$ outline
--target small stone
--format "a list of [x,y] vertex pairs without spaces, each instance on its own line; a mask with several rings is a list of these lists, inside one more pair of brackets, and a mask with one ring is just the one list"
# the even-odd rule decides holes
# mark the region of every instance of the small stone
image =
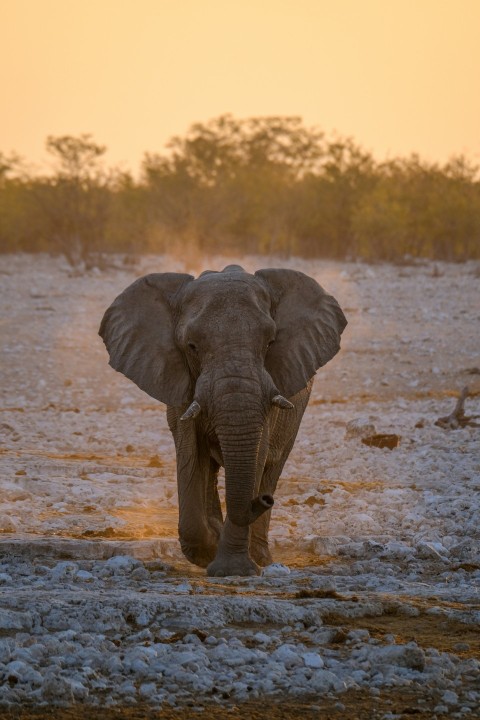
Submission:
[[319,669],[324,667],[324,662],[318,653],[309,652],[307,653],[303,653],[302,655],[304,662],[305,666],[310,668]]
[[18,681],[22,681],[26,677],[29,667],[26,663],[19,660],[15,660],[7,664],[5,671],[7,679],[14,678]]
[[31,613],[27,612],[23,612],[5,609],[0,608],[0,630],[9,632],[14,631],[24,631],[28,632],[32,630],[33,621]]
[[81,682],[73,680],[69,680],[72,694],[75,700],[85,700],[89,694],[89,690]]
[[57,581],[65,581],[72,580],[77,574],[79,569],[77,564],[71,561],[61,561],[55,566],[52,571],[52,580]]
[[147,699],[152,697],[156,692],[156,685],[153,683],[143,683],[139,688],[139,694],[143,699]]
[[389,664],[396,665],[416,670],[423,671],[425,666],[425,655],[422,649],[412,642],[405,645],[393,645],[385,647],[377,648],[376,647],[372,657],[381,664]]
[[356,437],[362,438],[371,435],[375,434],[375,427],[373,423],[367,418],[358,418],[347,423],[346,427],[345,438],[348,439]]
[[190,583],[188,582],[183,582],[173,588],[175,592],[182,593],[189,593],[192,591],[192,587]]
[[90,583],[88,582],[93,582],[95,578],[93,574],[87,571],[83,570],[79,570],[76,575],[75,578],[79,581],[85,582]]
[[216,637],[210,635],[206,637],[204,643],[205,645],[214,646],[218,644],[218,641]]
[[285,576],[290,574],[290,569],[286,566],[280,563],[272,563],[272,564],[264,568],[262,572],[262,576],[267,577],[278,577]]
[[272,655],[273,659],[284,664],[286,668],[293,667],[301,664],[302,661],[294,646],[287,644],[282,644],[276,649]]
[[260,644],[267,644],[271,642],[271,638],[269,636],[262,632],[258,632],[252,637]]
[[105,562],[105,568],[113,574],[115,575],[120,574],[128,574],[135,568],[139,567],[141,565],[140,561],[133,557],[125,555],[118,555],[110,558]]
[[131,574],[131,578],[136,581],[143,581],[148,580],[150,576],[149,575],[148,571],[143,566],[139,566],[133,570]]
[[458,704],[458,699],[459,701],[458,695],[454,691],[448,690],[443,694],[442,698],[443,702],[449,705],[454,705]]
[[441,543],[437,542],[420,541],[417,545],[416,549],[418,557],[425,559],[435,559],[445,561],[448,554],[448,551]]
[[70,703],[73,699],[72,684],[60,676],[55,675],[54,671],[50,671],[45,679],[42,689],[43,698],[56,703],[61,702],[66,702]]

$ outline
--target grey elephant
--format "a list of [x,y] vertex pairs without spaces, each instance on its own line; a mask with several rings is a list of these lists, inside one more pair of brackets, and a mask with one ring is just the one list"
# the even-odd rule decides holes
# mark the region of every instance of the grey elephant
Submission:
[[[143,276],[124,290],[106,311],[99,330],[110,356],[110,365],[137,384],[145,392],[167,405],[167,420],[175,441],[179,508],[179,537],[183,553],[190,562],[206,568],[208,576],[251,575],[272,562],[267,539],[275,486],[294,443],[310,395],[314,373],[339,351],[341,334],[347,322],[337,302],[315,280],[298,271],[286,269],[262,269],[251,275],[238,265],[229,265],[222,272],[206,271],[196,279],[188,274],[162,273]],[[225,467],[226,515],[223,519],[217,484],[219,466]]]

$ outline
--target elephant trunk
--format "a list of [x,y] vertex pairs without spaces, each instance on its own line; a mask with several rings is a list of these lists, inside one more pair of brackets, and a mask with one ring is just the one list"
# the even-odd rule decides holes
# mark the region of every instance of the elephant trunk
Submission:
[[239,526],[246,526],[251,524],[261,515],[273,506],[273,498],[267,494],[254,497],[259,461],[259,455],[265,418],[265,411],[262,400],[252,393],[250,397],[243,392],[232,392],[223,395],[221,412],[216,413],[215,424],[216,433],[221,447],[225,470],[226,498],[227,516],[233,524]]

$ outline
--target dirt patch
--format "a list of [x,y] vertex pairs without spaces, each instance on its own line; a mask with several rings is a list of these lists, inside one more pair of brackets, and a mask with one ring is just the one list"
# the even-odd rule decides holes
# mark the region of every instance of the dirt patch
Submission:
[[386,634],[393,635],[396,643],[401,644],[413,641],[423,648],[434,648],[441,652],[451,653],[460,657],[480,659],[480,626],[463,623],[454,619],[422,613],[416,617],[396,614],[388,614],[373,618],[366,617],[356,618],[350,618],[328,615],[324,619],[327,624],[337,626],[346,633],[353,629],[367,629],[372,637],[383,640]]
[[[79,704],[69,708],[22,708],[7,710],[3,716],[6,720],[98,720],[101,713],[102,720],[191,720],[195,718],[207,720],[223,720],[230,717],[248,720],[301,720],[307,718],[327,720],[372,720],[383,718],[389,712],[398,720],[407,720],[411,718],[431,719],[434,715],[439,720],[451,718],[450,712],[433,712],[433,708],[439,703],[434,690],[429,690],[419,686],[414,688],[406,688],[382,691],[378,696],[364,691],[351,691],[343,693],[339,698],[323,698],[313,697],[299,701],[293,701],[289,698],[279,698],[236,704],[224,703],[220,706],[205,704],[182,706],[166,709],[158,709],[147,706],[123,707],[90,707]],[[480,714],[470,713],[469,718],[479,718]]]

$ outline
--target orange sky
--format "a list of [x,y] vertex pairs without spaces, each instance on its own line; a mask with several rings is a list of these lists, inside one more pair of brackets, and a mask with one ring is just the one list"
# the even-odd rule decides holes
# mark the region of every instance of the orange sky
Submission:
[[0,152],[15,150],[36,164],[45,158],[44,145],[47,135],[90,133],[109,148],[108,161],[137,171],[144,151],[160,151],[170,136],[184,133],[190,124],[230,111],[237,117],[278,114],[302,116],[306,124],[353,137],[361,146],[372,151],[378,159],[415,152],[428,159],[443,161],[453,154],[463,153],[480,163],[480,0],[0,0],[0,90]]

